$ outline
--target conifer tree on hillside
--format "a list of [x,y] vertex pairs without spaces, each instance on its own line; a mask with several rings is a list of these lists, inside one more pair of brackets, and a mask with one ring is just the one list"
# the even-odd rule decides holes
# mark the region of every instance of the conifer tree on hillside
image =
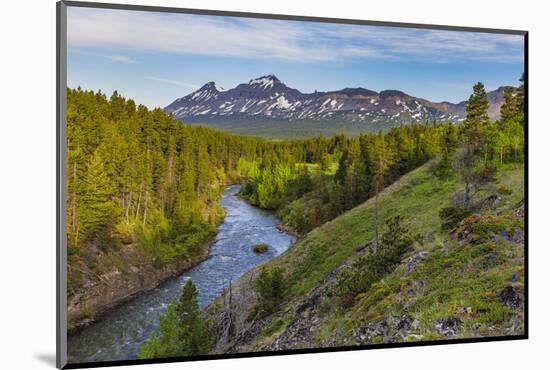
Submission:
[[78,211],[81,228],[80,233],[83,237],[92,237],[106,229],[114,223],[117,212],[116,204],[113,199],[115,193],[115,189],[111,180],[107,175],[104,162],[100,155],[100,150],[96,150],[92,156],[86,173],[82,183],[80,201],[80,206]]
[[491,123],[488,114],[489,103],[484,86],[480,81],[473,88],[473,93],[468,100],[466,108],[467,112],[466,119],[464,125],[464,135],[465,141],[463,154],[461,160],[461,173],[464,184],[464,208],[469,209],[471,205],[471,199],[479,186],[491,180],[491,170],[482,161],[481,152],[488,138],[485,132],[486,127]]
[[279,309],[287,290],[287,283],[285,280],[283,271],[280,267],[276,267],[271,270],[265,268],[262,268],[258,277],[253,283],[253,287],[257,294],[258,301],[255,312],[262,316],[268,315]]
[[361,156],[359,144],[357,141],[353,141],[349,146],[347,159],[347,163],[345,165],[345,172],[343,180],[344,192],[345,207],[349,209],[358,203],[358,199],[362,191],[361,187],[363,175],[366,171],[364,164],[361,160]]
[[297,180],[297,197],[301,197],[305,194],[309,192],[313,189],[313,182],[307,165],[302,165],[300,168]]
[[206,322],[200,313],[197,300],[198,292],[195,286],[190,279],[183,288],[179,300],[175,300],[167,309],[160,319],[160,333],[152,335],[141,347],[138,356],[140,358],[163,358],[181,356],[195,356],[205,354],[209,352],[213,344],[213,339]]
[[372,150],[374,191],[375,191],[375,229],[374,252],[376,254],[379,240],[379,201],[378,203],[379,194],[385,187],[384,177],[389,169],[393,162],[393,155],[387,146],[384,139],[384,135],[380,132],[376,137],[373,142]]
[[[494,146],[497,153],[500,165],[507,159],[511,159],[515,161],[520,159],[521,150],[524,144],[524,136],[523,132],[524,128],[524,76],[520,80],[521,84],[517,89],[511,88],[506,90],[504,95],[505,101],[501,108],[501,117],[496,123],[496,133],[494,139]],[[507,154],[513,153],[512,158]]]
[[489,123],[489,117],[488,113],[489,103],[484,85],[480,81],[473,86],[473,92],[466,104],[466,120],[465,122],[467,127],[473,129],[478,129],[485,124]]
[[178,305],[176,307],[176,316],[181,332],[179,337],[184,355],[196,355],[206,353],[209,349],[211,343],[210,336],[206,322],[201,318],[197,300],[198,296],[198,290],[190,279],[184,286]]
[[509,87],[504,90],[504,102],[500,110],[501,115],[500,120],[504,121],[512,118],[520,112],[520,107],[518,93],[518,89],[513,88]]
[[439,162],[436,167],[435,171],[436,175],[440,178],[449,178],[454,176],[455,155],[457,147],[459,142],[458,131],[454,125],[450,124],[445,128],[442,140],[442,153],[441,158]]
[[335,174],[334,179],[337,183],[343,184],[344,180],[346,176],[349,159],[349,151],[346,147],[341,154],[339,161],[338,168]]

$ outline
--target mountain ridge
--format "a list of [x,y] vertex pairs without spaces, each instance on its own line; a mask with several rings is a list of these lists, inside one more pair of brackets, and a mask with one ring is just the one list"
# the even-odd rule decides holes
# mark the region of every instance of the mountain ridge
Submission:
[[[429,122],[461,122],[465,117],[466,102],[453,103],[445,101],[435,102],[410,95],[400,90],[390,89],[378,92],[361,87],[348,87],[338,90],[322,92],[304,93],[285,84],[272,73],[252,79],[226,91],[212,80],[197,90],[172,102],[163,109],[179,120],[204,123],[213,122],[236,121],[279,120],[292,122],[309,121],[342,121],[357,124],[394,126],[399,124]],[[492,119],[499,118],[500,108],[504,100],[503,94],[505,87],[487,93],[490,103],[489,114]]]

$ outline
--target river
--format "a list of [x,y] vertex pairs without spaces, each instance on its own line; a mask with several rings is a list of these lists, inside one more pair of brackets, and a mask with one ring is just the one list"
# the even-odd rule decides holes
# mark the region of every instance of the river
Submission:
[[[170,302],[180,294],[182,286],[191,278],[199,290],[198,301],[202,309],[219,296],[230,279],[235,280],[253,267],[284,252],[295,240],[295,236],[279,231],[276,227],[279,221],[273,212],[266,211],[250,205],[238,197],[239,185],[227,187],[220,202],[226,211],[225,219],[219,226],[215,240],[210,251],[210,257],[176,278],[172,279],[126,303],[122,304],[99,321],[68,338],[68,363],[77,363],[135,359],[141,344],[158,328],[159,318]],[[267,253],[261,254],[254,253],[251,248],[255,243],[267,243],[270,247]]]

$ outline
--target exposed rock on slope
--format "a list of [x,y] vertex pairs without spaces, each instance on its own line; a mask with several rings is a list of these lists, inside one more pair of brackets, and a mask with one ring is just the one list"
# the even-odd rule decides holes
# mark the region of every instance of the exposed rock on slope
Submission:
[[[169,278],[177,276],[202,260],[208,257],[209,251],[208,244],[204,245],[201,254],[191,259],[185,259],[177,261],[158,267],[150,263],[150,257],[144,256],[132,243],[121,247],[117,255],[101,253],[97,260],[97,265],[106,265],[113,266],[107,271],[98,273],[83,264],[75,263],[72,268],[80,269],[83,281],[82,286],[75,290],[69,290],[67,298],[67,315],[69,332],[73,332],[92,323],[111,309],[132,298],[138,294],[155,288],[162,282]],[[126,263],[106,263],[115,258]]]

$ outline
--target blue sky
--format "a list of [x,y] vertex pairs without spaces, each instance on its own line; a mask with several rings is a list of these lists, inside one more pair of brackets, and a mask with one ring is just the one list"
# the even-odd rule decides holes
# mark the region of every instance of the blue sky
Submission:
[[516,85],[523,71],[523,36],[447,31],[259,19],[68,7],[68,86],[105,91],[108,95],[115,90],[149,107],[166,106],[177,98],[189,94],[210,80],[227,89],[261,75],[274,74],[286,84],[303,92],[335,90],[347,87],[362,87],[374,90],[399,89],[411,95],[435,101],[460,102],[468,97],[475,82],[482,81],[489,91],[503,85]]

